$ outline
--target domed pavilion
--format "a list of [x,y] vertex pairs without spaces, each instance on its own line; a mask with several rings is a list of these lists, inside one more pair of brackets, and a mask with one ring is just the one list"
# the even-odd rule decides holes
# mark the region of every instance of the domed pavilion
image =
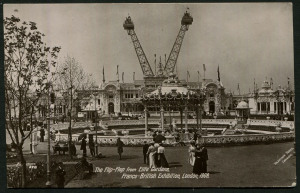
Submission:
[[237,118],[238,123],[242,123],[242,124],[246,123],[248,118],[249,118],[250,114],[250,109],[252,108],[249,108],[249,104],[247,102],[243,101],[239,102],[236,108],[236,112]]
[[189,90],[187,87],[183,86],[176,75],[172,74],[167,79],[163,81],[162,86],[159,87],[154,91],[150,93],[146,93],[142,95],[141,100],[144,106],[145,116],[145,129],[147,132],[148,126],[148,116],[147,118],[149,108],[160,108],[160,116],[161,122],[160,129],[164,132],[164,113],[165,111],[169,112],[170,118],[170,128],[172,131],[171,118],[171,111],[179,110],[181,119],[181,130],[183,125],[182,116],[184,110],[185,116],[185,129],[187,129],[188,109],[195,109],[197,120],[197,130],[199,127],[199,109],[200,112],[205,99],[205,90],[201,89],[197,92]]

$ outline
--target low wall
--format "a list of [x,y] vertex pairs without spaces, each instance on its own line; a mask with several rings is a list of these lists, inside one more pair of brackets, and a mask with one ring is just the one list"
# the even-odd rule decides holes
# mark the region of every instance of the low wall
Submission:
[[[208,146],[233,145],[242,144],[246,144],[269,143],[274,143],[278,142],[293,141],[296,135],[292,132],[286,132],[284,133],[260,134],[233,135],[228,135],[208,136],[204,136],[198,139],[198,142],[202,142]],[[149,143],[153,141],[152,136],[98,136],[97,138],[98,144],[105,146],[107,145],[111,145],[115,146],[116,144],[117,138],[119,138],[123,141],[126,146],[140,146],[144,144],[144,141],[147,141]],[[170,145],[176,145],[177,143],[174,136],[166,136],[165,144]],[[67,134],[56,134],[56,141],[65,142],[69,139]],[[192,134],[188,133],[184,133],[182,137],[184,143],[189,143],[192,137]],[[78,142],[78,138],[79,134],[72,134],[72,141]],[[94,140],[96,139],[94,135]]]
[[[294,122],[292,121],[271,120],[262,120],[250,119],[250,123],[248,120],[248,124],[253,125],[273,126],[278,126],[276,125],[280,124],[284,127],[294,127]],[[125,125],[133,125],[131,126],[138,125],[143,125],[145,124],[145,120],[112,120],[108,121],[104,121],[103,120],[102,125],[112,126]],[[202,119],[202,124],[216,124],[216,125],[220,124],[221,125],[228,124],[236,122],[236,120],[234,119]],[[150,125],[156,124],[159,125],[159,121],[161,120],[149,120],[148,123]],[[195,124],[198,122],[194,119],[188,119],[188,124]],[[176,123],[176,124],[180,124],[180,119],[175,119]],[[183,118],[183,124],[185,124],[185,120]]]
[[[149,143],[153,141],[153,137],[151,136],[107,136],[97,136],[97,140],[98,144],[103,145],[114,145],[115,147],[117,139],[119,138],[123,141],[125,145],[130,146],[139,146],[144,144],[144,141],[148,141],[146,142]],[[57,134],[56,137],[56,141],[63,142],[67,142],[68,138],[68,135],[66,134]],[[175,143],[175,138],[172,136],[166,136],[166,140],[165,143],[171,145]],[[72,141],[78,142],[78,138],[80,134],[73,134],[72,137]],[[96,136],[94,136],[94,140],[96,140]]]
[[274,143],[279,142],[294,141],[295,137],[295,135],[292,131],[287,133],[283,133],[263,134],[253,134],[239,135],[237,136],[233,135],[215,136],[203,137],[201,138],[201,142],[202,142],[208,146],[232,145],[240,145],[238,144],[244,145],[248,144],[269,143]]

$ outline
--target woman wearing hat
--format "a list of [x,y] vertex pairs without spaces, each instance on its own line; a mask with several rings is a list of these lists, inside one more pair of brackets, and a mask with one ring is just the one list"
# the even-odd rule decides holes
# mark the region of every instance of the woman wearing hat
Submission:
[[188,152],[189,150],[189,158],[188,160],[190,165],[193,166],[194,166],[195,160],[195,150],[196,152],[195,142],[193,139],[190,143],[190,146]]
[[163,143],[159,143],[158,152],[158,160],[160,167],[165,168],[169,168],[169,165],[167,161],[164,152],[165,154],[165,149],[162,144]]
[[155,159],[156,148],[154,146],[154,142],[151,142],[147,152],[147,154],[149,158],[149,168],[156,168]]
[[208,157],[207,150],[203,145],[199,144],[196,145],[195,157],[195,161],[193,169],[193,173],[200,175],[202,173],[207,173],[207,163]]

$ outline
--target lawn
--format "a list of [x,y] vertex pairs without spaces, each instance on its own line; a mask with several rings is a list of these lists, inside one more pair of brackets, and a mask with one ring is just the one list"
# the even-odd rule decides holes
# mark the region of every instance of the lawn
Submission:
[[166,147],[166,157],[170,165],[170,172],[147,172],[159,176],[159,173],[171,175],[177,174],[181,175],[181,179],[158,179],[144,178],[130,179],[132,178],[125,179],[124,174],[141,175],[140,171],[130,172],[118,172],[114,171],[108,174],[109,168],[136,168],[137,170],[141,167],[148,167],[143,162],[142,147],[125,147],[122,160],[118,159],[117,151],[116,147],[100,147],[100,152],[107,157],[97,160],[91,160],[94,165],[105,170],[107,167],[107,172],[96,173],[91,179],[83,180],[71,180],[66,186],[71,188],[88,187],[174,187],[263,187],[289,187],[295,182],[296,172],[296,157],[292,156],[284,162],[281,161],[277,164],[273,164],[277,161],[288,151],[295,146],[293,142],[286,142],[288,143],[267,144],[224,147],[208,147],[208,152],[209,156],[208,165],[209,178],[193,179],[183,178],[183,174],[191,174],[193,168],[187,163],[188,147]]

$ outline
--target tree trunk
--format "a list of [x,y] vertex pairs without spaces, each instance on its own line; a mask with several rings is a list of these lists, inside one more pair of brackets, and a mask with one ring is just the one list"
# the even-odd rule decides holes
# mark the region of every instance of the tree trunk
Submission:
[[27,176],[26,169],[26,161],[23,154],[22,147],[23,146],[19,147],[18,148],[18,153],[20,157],[21,165],[21,183],[22,181],[21,187],[24,188],[26,187],[26,174]]

